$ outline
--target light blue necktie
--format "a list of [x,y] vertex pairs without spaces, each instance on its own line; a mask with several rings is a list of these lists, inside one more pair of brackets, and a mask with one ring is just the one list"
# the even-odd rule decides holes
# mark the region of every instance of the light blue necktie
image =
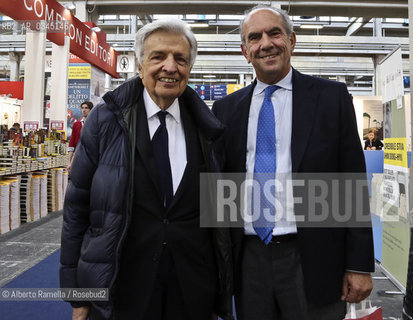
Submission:
[[[267,246],[272,238],[272,232],[275,225],[275,204],[270,202],[265,196],[263,190],[265,184],[267,180],[275,179],[276,165],[276,146],[275,127],[274,108],[271,99],[272,94],[280,87],[276,86],[270,86],[265,89],[265,97],[261,109],[259,113],[257,131],[255,159],[254,172],[254,179],[260,186],[260,201],[259,212],[254,212],[254,217],[259,216],[253,223],[253,227],[260,239],[262,239]],[[267,207],[272,218],[271,220],[265,219],[263,212]],[[254,208],[254,200],[253,203],[253,210]]]

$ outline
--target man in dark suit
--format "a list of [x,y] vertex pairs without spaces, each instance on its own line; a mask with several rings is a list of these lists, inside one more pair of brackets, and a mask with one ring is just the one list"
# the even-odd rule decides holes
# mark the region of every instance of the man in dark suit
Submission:
[[[350,97],[344,84],[303,75],[291,67],[290,61],[296,41],[291,22],[287,14],[282,10],[260,6],[249,11],[241,23],[242,53],[253,66],[257,76],[253,84],[230,95],[214,104],[213,112],[226,127],[225,133],[215,144],[216,153],[224,172],[245,172],[254,176],[255,181],[259,174],[326,173],[365,173],[364,156],[357,131],[354,110]],[[374,272],[374,263],[371,224],[360,228],[354,226],[334,228],[329,225],[315,227],[311,225],[301,227],[292,217],[308,213],[291,200],[295,189],[288,185],[281,192],[274,194],[274,200],[284,199],[284,204],[279,212],[274,202],[269,205],[272,218],[258,225],[259,219],[246,220],[242,229],[232,229],[232,239],[234,250],[235,282],[235,297],[237,316],[240,320],[298,320],[309,319],[342,320],[345,313],[345,302],[358,302],[367,297],[372,289],[370,272]],[[368,205],[364,213],[369,214]],[[257,200],[254,193],[253,204]],[[304,203],[314,199],[304,199]]]
[[214,230],[200,227],[200,173],[218,169],[209,146],[223,131],[223,127],[196,93],[186,85],[197,53],[197,41],[185,23],[174,18],[146,24],[136,34],[136,50],[139,74],[103,97],[104,102],[94,108],[85,124],[73,162],[71,182],[66,193],[62,239],[60,281],[63,288],[109,288],[108,301],[90,301],[72,302],[74,319],[85,319],[88,315],[93,319],[164,320],[211,320],[216,313],[227,320],[231,315],[231,289],[225,286],[231,276],[229,267],[230,248],[221,239],[225,230]]

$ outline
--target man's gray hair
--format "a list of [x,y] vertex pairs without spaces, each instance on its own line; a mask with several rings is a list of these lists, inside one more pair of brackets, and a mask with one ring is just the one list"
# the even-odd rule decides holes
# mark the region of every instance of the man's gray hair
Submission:
[[145,25],[136,33],[135,40],[135,53],[139,64],[142,64],[144,52],[144,43],[147,38],[152,34],[159,31],[162,31],[184,35],[187,39],[189,43],[190,47],[190,66],[192,67],[195,61],[197,54],[197,41],[194,35],[186,23],[179,19],[171,18],[166,19],[161,19]]
[[283,20],[283,26],[285,30],[288,37],[290,37],[293,32],[293,24],[287,12],[279,8],[275,8],[267,5],[257,5],[245,11],[244,16],[240,23],[240,29],[241,41],[244,46],[246,46],[246,41],[245,36],[243,30],[244,23],[245,21],[250,15],[253,11],[261,9],[265,9],[270,10],[277,14],[282,15],[281,16]]

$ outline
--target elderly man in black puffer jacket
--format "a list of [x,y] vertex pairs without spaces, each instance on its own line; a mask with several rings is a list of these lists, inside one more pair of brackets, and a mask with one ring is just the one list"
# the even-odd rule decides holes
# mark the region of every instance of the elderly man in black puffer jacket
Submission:
[[[186,85],[196,56],[197,44],[193,35],[181,20],[159,20],[142,28],[137,34],[136,45],[139,74],[103,97],[104,102],[95,107],[85,123],[73,162],[71,180],[66,194],[62,236],[60,282],[62,288],[109,288],[109,301],[92,301],[72,302],[74,319],[105,319],[210,320],[216,315],[231,319],[231,250],[227,229],[200,228],[200,172],[213,172],[218,168],[210,146],[223,132],[223,127],[193,90]],[[158,113],[164,112],[164,120]]]

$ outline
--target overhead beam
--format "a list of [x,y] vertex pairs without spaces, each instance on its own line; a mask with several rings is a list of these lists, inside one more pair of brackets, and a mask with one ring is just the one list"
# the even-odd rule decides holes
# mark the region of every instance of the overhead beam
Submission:
[[359,30],[365,26],[371,19],[372,18],[368,18],[361,17],[354,19],[354,20],[349,26],[347,29],[346,34],[346,36],[350,36],[354,34]]
[[[96,4],[99,14],[187,14],[191,13],[206,14],[241,14],[250,7],[257,4],[264,4],[268,5],[271,1],[254,1],[253,3],[249,0],[209,0],[206,6],[204,0],[188,0],[184,1],[166,0],[117,0],[115,5],[113,0],[96,0]],[[391,17],[408,18],[408,5],[407,0],[392,0],[358,1],[352,0],[330,1],[308,1],[310,0],[292,1],[285,0],[283,1],[276,1],[277,5],[281,5],[281,8],[288,11],[292,15],[340,16],[357,17]]]
[[[407,58],[409,54],[409,39],[397,37],[364,37],[326,36],[312,36],[298,35],[294,55],[305,56],[338,56],[371,57],[380,54],[386,54],[392,51],[399,43],[402,48],[402,55]],[[198,41],[198,53],[201,55],[211,55],[215,54],[228,55],[236,55],[240,54],[240,39],[239,35],[233,34],[222,35],[210,34],[195,34]],[[24,36],[16,35],[0,35],[0,52],[24,52]],[[118,44],[116,48],[119,52],[124,51],[133,51],[134,43],[134,35],[128,34],[107,34],[107,42],[111,44]]]

